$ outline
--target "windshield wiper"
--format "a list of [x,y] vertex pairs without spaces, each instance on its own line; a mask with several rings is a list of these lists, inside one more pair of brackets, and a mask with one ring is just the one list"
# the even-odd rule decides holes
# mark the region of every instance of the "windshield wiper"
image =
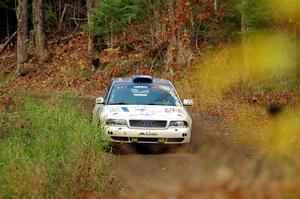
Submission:
[[167,104],[154,103],[150,103],[145,105],[152,105],[165,106],[171,106]]
[[115,103],[111,103],[108,105],[129,105],[129,103],[121,102],[117,102]]

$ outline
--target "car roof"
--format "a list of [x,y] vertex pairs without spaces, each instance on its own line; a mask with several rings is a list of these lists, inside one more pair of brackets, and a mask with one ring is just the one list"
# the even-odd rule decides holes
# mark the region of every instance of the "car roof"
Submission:
[[171,84],[168,80],[157,78],[152,78],[152,83],[142,83],[144,82],[137,83],[133,82],[133,78],[131,77],[121,77],[113,79],[113,83],[116,84],[120,85],[123,84],[130,85],[147,84],[152,84],[167,85],[171,85]]

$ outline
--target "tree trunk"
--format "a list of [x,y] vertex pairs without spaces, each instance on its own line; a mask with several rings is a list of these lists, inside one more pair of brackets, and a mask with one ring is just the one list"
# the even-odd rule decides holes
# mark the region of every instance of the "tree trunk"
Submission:
[[87,10],[87,16],[88,22],[89,34],[88,51],[90,56],[93,57],[94,51],[93,36],[91,32],[91,26],[93,25],[93,21],[91,13],[91,10],[94,8],[95,4],[95,0],[86,0]]
[[16,68],[18,73],[20,73],[22,69],[22,64],[27,61],[28,57],[27,47],[28,27],[28,2],[27,0],[18,0],[17,11],[16,13],[18,22],[17,29],[18,33],[17,34],[17,63]]
[[6,31],[7,37],[8,37],[10,33],[9,20],[9,11],[10,10],[6,9],[6,25],[7,23]]
[[46,45],[45,36],[43,25],[44,18],[43,11],[43,0],[33,0],[33,21],[34,29],[35,45],[37,49],[41,60],[43,61],[45,58]]
[[214,0],[213,4],[214,2],[214,11],[217,12],[218,10],[218,0]]
[[[175,24],[173,24],[172,27],[169,28],[171,29],[166,31],[171,31],[171,38],[167,38],[169,39],[169,45],[166,54],[166,69],[165,67],[166,72],[173,72],[172,66],[176,61],[177,49],[178,48],[177,44],[176,33],[177,33],[174,27]],[[168,10],[167,14],[169,15],[170,20],[172,20],[172,23],[176,23],[176,16],[175,12],[176,4],[176,0],[168,0],[166,2]]]
[[[192,57],[192,53],[190,45],[190,40],[188,32],[189,27],[189,23],[191,20],[192,15],[191,14],[191,9],[189,5],[189,1],[182,0],[180,1],[176,1],[172,0],[168,2],[169,11],[170,9],[169,14],[175,21],[174,21],[176,29],[170,41],[170,44],[167,53],[167,63],[175,63],[180,66],[186,66],[190,65],[190,62]],[[184,12],[179,12],[180,10],[184,10]],[[192,27],[192,23],[190,26]]]
[[[190,39],[187,33],[188,31],[186,27],[183,31],[178,30],[178,34],[177,45],[178,47],[177,52],[176,63],[181,66],[190,66],[190,65],[193,55],[191,48],[191,44]],[[184,39],[181,39],[182,38]]]
[[[248,30],[247,21],[246,17],[245,16],[242,11],[241,16],[241,26],[242,40],[243,58],[243,62],[244,70],[242,79],[243,83],[243,86],[246,86],[246,82],[248,81],[250,70],[249,52],[250,49],[249,38],[245,35]],[[244,1],[245,0],[241,0],[241,4],[243,5]]]
[[152,1],[144,0],[145,10],[146,8],[147,17],[149,25],[150,33],[150,39],[151,49],[154,48],[155,44],[155,35],[154,37],[155,31],[155,24],[156,20],[154,10],[154,3],[150,2]]

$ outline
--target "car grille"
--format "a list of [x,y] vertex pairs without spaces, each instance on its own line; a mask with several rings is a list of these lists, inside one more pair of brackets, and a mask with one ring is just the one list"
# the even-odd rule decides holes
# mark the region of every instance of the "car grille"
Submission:
[[161,120],[129,120],[129,123],[131,127],[135,127],[152,128],[166,128],[167,124],[167,121]]

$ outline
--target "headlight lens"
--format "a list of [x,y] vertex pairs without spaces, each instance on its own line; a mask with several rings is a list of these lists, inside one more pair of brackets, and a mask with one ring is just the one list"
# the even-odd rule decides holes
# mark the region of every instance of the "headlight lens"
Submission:
[[170,128],[188,128],[188,122],[186,121],[171,121],[169,125]]
[[127,121],[122,119],[109,119],[106,121],[106,125],[113,126],[127,126]]

